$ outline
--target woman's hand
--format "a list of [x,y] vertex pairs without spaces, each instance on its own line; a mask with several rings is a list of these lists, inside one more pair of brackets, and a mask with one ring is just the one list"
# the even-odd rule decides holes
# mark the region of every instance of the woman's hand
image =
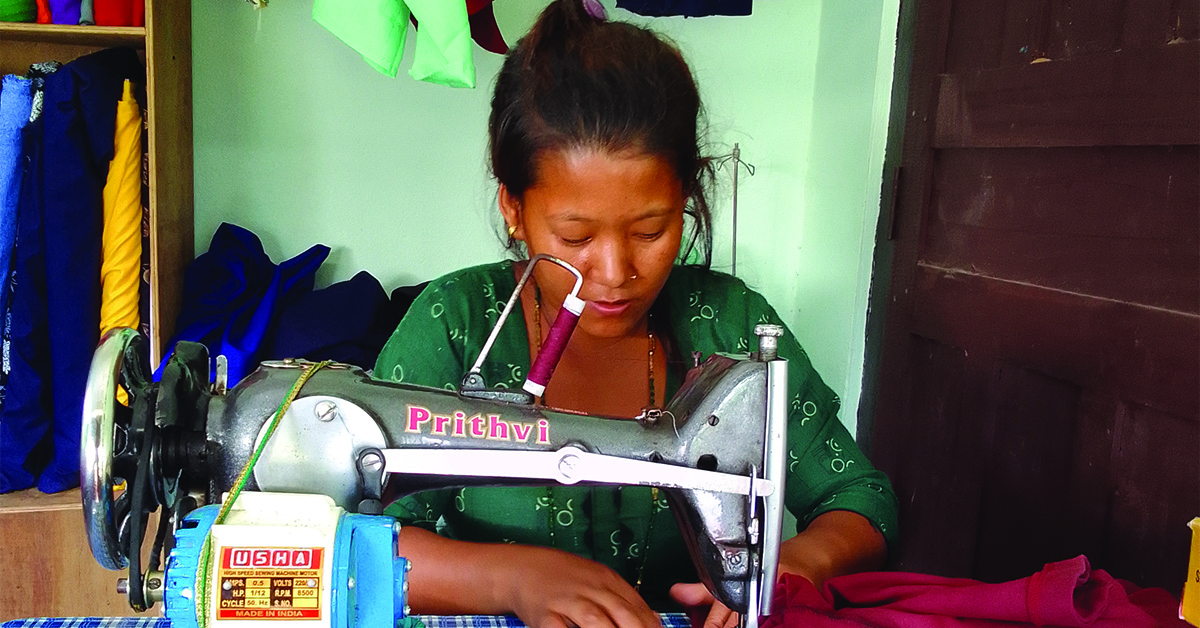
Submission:
[[840,575],[880,569],[886,560],[887,548],[884,538],[865,517],[850,511],[835,510],[823,513],[815,518],[805,530],[781,544],[778,574],[788,573],[804,577],[820,589],[827,580]]
[[616,573],[603,565],[559,550],[529,547],[520,547],[511,565],[511,590],[507,595],[512,601],[512,611],[531,628],[661,628],[661,621],[635,590]]
[[734,628],[738,624],[739,614],[731,610],[713,597],[706,587],[701,583],[680,583],[672,586],[670,593],[672,599],[684,606],[693,628]]
[[464,614],[514,614],[532,628],[661,628],[661,621],[633,588],[611,569],[592,561],[559,550],[519,545],[470,543],[446,539],[424,529],[410,526],[401,529],[398,544],[399,553],[410,559],[413,568],[409,575],[411,605],[415,613],[447,615]]

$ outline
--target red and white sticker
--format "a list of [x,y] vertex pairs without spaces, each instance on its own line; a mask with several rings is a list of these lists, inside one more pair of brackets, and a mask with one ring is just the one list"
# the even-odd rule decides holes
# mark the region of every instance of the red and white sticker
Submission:
[[223,547],[218,566],[217,582],[219,597],[216,619],[321,619],[321,572],[324,548],[270,547]]

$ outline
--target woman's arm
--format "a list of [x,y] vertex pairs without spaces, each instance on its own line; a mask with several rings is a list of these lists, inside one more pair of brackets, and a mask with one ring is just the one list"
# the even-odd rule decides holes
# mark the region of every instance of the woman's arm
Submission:
[[813,519],[805,530],[780,545],[779,574],[788,573],[803,576],[819,588],[828,579],[845,574],[882,569],[886,559],[887,547],[883,535],[863,516],[850,511],[834,510],[822,514]]
[[414,612],[421,614],[514,614],[532,628],[661,628],[660,619],[621,577],[607,567],[563,551],[546,548],[508,544],[471,543],[446,539],[426,530],[412,526],[401,528],[398,544],[399,554],[411,560],[409,599]]

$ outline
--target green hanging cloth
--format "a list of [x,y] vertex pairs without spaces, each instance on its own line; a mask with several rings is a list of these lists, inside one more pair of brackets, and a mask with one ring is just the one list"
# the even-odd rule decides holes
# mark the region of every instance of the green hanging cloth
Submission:
[[362,55],[371,67],[390,77],[396,77],[403,51],[410,14],[418,22],[415,56],[410,74],[413,78],[453,87],[475,87],[475,78],[468,13],[465,0],[314,0],[313,19]]

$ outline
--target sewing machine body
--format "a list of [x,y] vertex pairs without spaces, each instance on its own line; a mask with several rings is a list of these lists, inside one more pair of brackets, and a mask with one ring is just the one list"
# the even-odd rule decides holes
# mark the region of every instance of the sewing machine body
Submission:
[[[159,383],[148,381],[144,340],[130,329],[107,334],[94,357],[86,398],[81,456],[85,520],[96,560],[110,569],[129,568],[129,602],[139,610],[164,599],[163,574],[153,562],[143,571],[139,556],[147,515],[161,506],[176,537],[195,522],[180,525],[197,506],[220,503],[265,438],[261,454],[245,484],[246,491],[323,495],[351,515],[379,513],[386,502],[421,490],[481,485],[636,484],[661,487],[670,503],[703,582],[720,602],[742,613],[751,627],[769,610],[781,532],[787,388],[786,361],[774,358],[774,329],[763,337],[759,355],[714,357],[691,371],[683,387],[664,409],[652,409],[636,420],[588,416],[534,405],[531,397],[465,384],[460,392],[378,381],[356,367],[334,364],[311,375],[269,439],[267,426],[307,364],[299,361],[267,362],[232,389],[226,389],[220,373],[211,386],[205,348],[180,342]],[[348,565],[341,565],[341,576],[326,576],[329,587],[346,589]],[[118,383],[131,394],[130,408],[118,408],[114,398]],[[327,615],[328,625],[352,625],[354,614]],[[112,497],[116,477],[129,481],[119,500]],[[274,533],[280,546],[295,547],[283,533]],[[389,540],[378,544],[392,561]],[[388,598],[398,615],[404,605]]]
[[[361,501],[386,495],[388,500],[427,489],[463,486],[545,484],[569,478],[518,478],[504,475],[520,464],[520,452],[558,452],[569,446],[587,453],[653,463],[639,483],[661,486],[681,520],[685,538],[696,540],[691,550],[708,585],[733,607],[746,605],[746,586],[752,563],[746,529],[749,518],[746,495],[675,487],[671,467],[697,469],[748,478],[757,470],[761,477],[767,385],[767,364],[747,359],[715,358],[700,369],[655,421],[602,418],[532,406],[468,398],[444,390],[377,381],[355,367],[334,366],[315,374],[289,409],[255,466],[251,490],[325,494],[350,512],[359,512]],[[228,394],[211,398],[208,408],[208,441],[222,445],[211,452],[208,498],[213,499],[230,489],[263,434],[264,426],[296,380],[301,364],[265,363]],[[389,461],[376,480],[355,464],[364,450],[375,448]],[[489,463],[484,451],[507,453],[499,462]],[[421,462],[396,468],[419,454]],[[604,477],[582,482],[619,483]],[[704,481],[716,481],[716,476],[701,476]]]

